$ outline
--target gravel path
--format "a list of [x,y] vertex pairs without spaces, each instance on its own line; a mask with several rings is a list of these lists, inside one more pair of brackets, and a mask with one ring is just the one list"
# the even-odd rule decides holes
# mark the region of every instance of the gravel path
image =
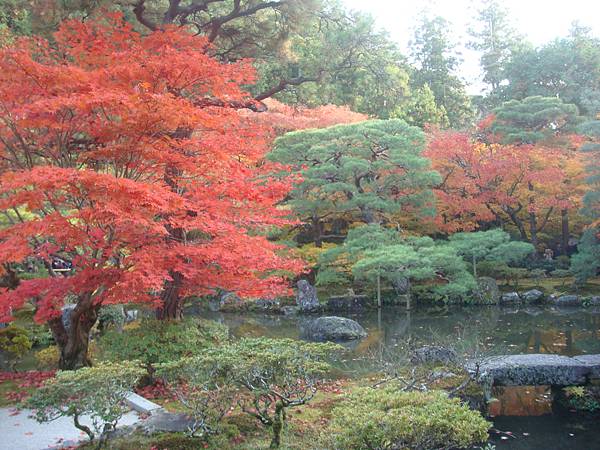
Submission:
[[[72,445],[77,442],[87,440],[87,435],[75,428],[71,418],[60,418],[52,422],[40,424],[33,419],[28,417],[31,412],[30,410],[22,410],[18,411],[12,408],[0,408],[0,450],[44,450],[50,448],[60,448],[69,444]],[[129,412],[119,421],[119,426],[126,425],[131,425],[139,421],[137,413]],[[84,416],[82,423],[87,424]]]

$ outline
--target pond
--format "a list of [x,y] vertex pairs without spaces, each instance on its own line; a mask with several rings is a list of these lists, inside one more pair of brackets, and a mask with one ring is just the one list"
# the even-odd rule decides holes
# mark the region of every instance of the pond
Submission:
[[[407,311],[402,308],[384,308],[381,312],[369,311],[358,314],[338,314],[356,320],[368,331],[369,336],[352,347],[353,360],[374,351],[388,351],[410,340],[413,345],[459,343],[466,349],[478,347],[478,351],[493,354],[544,353],[571,355],[600,353],[600,308],[555,308],[526,306],[518,308],[482,307],[441,307]],[[518,450],[545,450],[560,449],[581,450],[600,449],[600,429],[597,418],[586,418],[552,406],[548,388],[507,389],[501,393],[503,403],[495,409],[494,428],[502,432],[491,434],[497,449]],[[304,318],[253,314],[209,313],[209,318],[224,322],[236,336],[259,336],[301,338]],[[347,366],[348,375],[366,368],[358,364]]]

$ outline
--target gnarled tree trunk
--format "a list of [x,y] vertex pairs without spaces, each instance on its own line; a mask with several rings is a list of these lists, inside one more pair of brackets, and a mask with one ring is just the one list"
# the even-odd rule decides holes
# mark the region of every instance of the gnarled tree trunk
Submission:
[[183,300],[180,294],[180,290],[183,280],[183,275],[178,272],[171,272],[170,275],[172,279],[165,282],[165,286],[161,294],[161,302],[162,304],[160,308],[156,310],[156,318],[160,320],[180,320],[183,316]]
[[93,295],[90,293],[79,297],[75,307],[70,313],[70,326],[66,328],[61,316],[53,319],[48,323],[60,351],[60,356],[58,365],[60,370],[74,370],[92,365],[91,361],[88,354],[89,344],[90,332],[97,320],[98,316],[99,305],[93,305]]

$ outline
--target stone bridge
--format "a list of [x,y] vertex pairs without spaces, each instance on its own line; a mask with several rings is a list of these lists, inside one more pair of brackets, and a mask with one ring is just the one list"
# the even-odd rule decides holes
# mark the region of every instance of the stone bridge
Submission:
[[589,384],[595,379],[600,379],[600,354],[592,355],[583,355],[570,357],[550,354],[519,354],[517,355],[507,355],[488,357],[478,362],[472,362],[468,364],[467,369],[476,376],[478,380],[489,387],[494,386],[532,386],[541,385],[558,386],[585,385]]

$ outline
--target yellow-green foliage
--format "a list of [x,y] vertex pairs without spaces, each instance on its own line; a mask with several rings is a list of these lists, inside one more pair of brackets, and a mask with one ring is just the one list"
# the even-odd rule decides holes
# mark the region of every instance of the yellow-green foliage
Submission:
[[31,341],[26,330],[17,326],[11,325],[0,330],[0,350],[8,353],[11,358],[11,364],[12,366],[26,354],[31,349],[32,345]]
[[37,367],[41,370],[49,370],[56,369],[58,365],[58,361],[60,356],[60,352],[58,346],[50,346],[35,352],[35,358],[37,362]]
[[332,243],[323,243],[321,247],[317,247],[313,244],[304,245],[296,250],[298,256],[309,264],[309,266],[314,267],[318,263],[320,255],[326,251],[333,248],[337,247],[339,245]]
[[490,424],[477,412],[471,410],[455,398],[449,398],[445,392],[440,391],[418,392],[400,392],[400,386],[392,384],[379,389],[369,387],[356,389],[350,393],[344,402],[333,410],[333,417],[328,434],[329,443],[327,447],[338,450],[387,449],[439,449],[464,448],[486,440]]

